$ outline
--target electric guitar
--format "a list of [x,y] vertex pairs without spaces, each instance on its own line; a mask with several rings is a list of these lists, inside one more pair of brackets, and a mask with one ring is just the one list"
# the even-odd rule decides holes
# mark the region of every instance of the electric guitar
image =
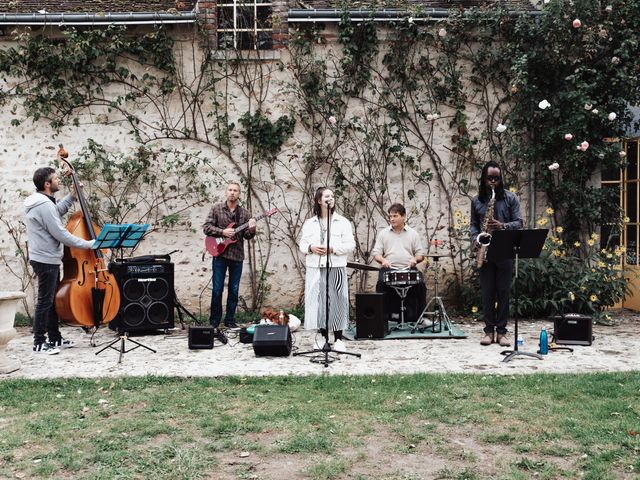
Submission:
[[[208,236],[205,239],[205,245],[206,249],[212,256],[216,257],[222,254],[229,245],[237,242],[237,234],[248,228],[249,222],[244,223],[236,227],[234,221],[225,228],[234,228],[234,236],[229,238]],[[256,221],[264,218],[269,217],[278,212],[278,208],[275,207],[254,218]]]

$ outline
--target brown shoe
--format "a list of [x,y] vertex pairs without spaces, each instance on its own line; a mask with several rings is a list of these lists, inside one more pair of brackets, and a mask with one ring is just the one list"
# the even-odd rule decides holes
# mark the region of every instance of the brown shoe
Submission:
[[497,337],[497,343],[502,347],[509,347],[511,344],[505,334],[498,334]]
[[492,334],[486,333],[485,335],[480,342],[481,345],[486,346],[491,345],[494,341],[494,335]]

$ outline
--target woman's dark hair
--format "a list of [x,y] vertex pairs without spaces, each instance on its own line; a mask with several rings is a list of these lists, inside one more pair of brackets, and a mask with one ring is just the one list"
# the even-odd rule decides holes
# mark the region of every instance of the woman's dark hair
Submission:
[[[317,188],[314,198],[313,211],[315,216],[320,217],[321,215],[321,207],[319,203],[322,197],[324,191],[329,189],[328,187],[324,186]],[[334,208],[333,206],[329,212],[334,213],[335,209],[335,205],[334,203]]]
[[55,169],[51,167],[43,167],[38,169],[34,172],[33,179],[34,184],[36,187],[37,191],[43,191],[46,182],[51,180],[52,176],[55,172]]
[[505,194],[505,187],[504,182],[503,171],[500,165],[496,161],[490,160],[483,167],[480,181],[479,186],[479,199],[483,202],[487,202],[491,198],[491,194],[490,190],[486,185],[486,178],[488,174],[488,168],[498,168],[500,171],[500,182],[496,186],[495,190],[496,200],[504,198]]

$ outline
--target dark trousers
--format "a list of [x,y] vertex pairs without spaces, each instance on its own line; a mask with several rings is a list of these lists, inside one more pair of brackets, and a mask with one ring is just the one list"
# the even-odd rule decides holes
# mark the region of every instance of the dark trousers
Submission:
[[221,321],[222,315],[222,297],[225,277],[228,269],[229,274],[225,321],[225,325],[233,322],[238,302],[239,288],[243,267],[243,262],[231,260],[221,257],[214,257],[212,261],[212,292],[210,316],[210,324],[214,327],[218,327]]
[[34,261],[29,261],[37,277],[38,284],[37,291],[37,299],[35,308],[33,328],[34,340],[34,344],[40,344],[45,342],[47,334],[50,343],[61,339],[61,335],[59,329],[59,321],[55,309],[55,295],[59,283],[60,265],[47,264]]
[[512,278],[513,267],[514,261],[509,259],[496,262],[486,262],[480,271],[480,281],[483,304],[483,314],[485,323],[484,332],[491,334],[495,331],[499,334],[504,334],[508,331],[506,327],[509,311],[509,301]]

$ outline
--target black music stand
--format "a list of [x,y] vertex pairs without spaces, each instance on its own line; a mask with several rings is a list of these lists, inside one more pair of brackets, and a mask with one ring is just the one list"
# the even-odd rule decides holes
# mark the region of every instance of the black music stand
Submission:
[[[114,249],[120,249],[122,259],[122,249],[127,248],[135,248],[142,239],[150,224],[105,224],[100,233],[96,239],[92,248],[97,249],[107,248]],[[98,355],[109,348],[119,351],[118,363],[121,363],[122,357],[125,353],[141,347],[156,353],[155,350],[139,342],[130,339],[127,333],[122,327],[122,321],[118,325],[118,337],[96,353]],[[136,345],[132,348],[126,349],[126,340]],[[120,344],[119,349],[113,346],[119,342]]]
[[323,355],[317,355],[311,358],[310,361],[316,363],[323,363],[325,367],[336,359],[329,356],[329,353],[344,354],[354,356],[359,358],[362,356],[358,353],[339,351],[332,349],[329,343],[329,279],[330,257],[330,240],[331,232],[330,228],[331,220],[331,208],[327,205],[328,212],[327,217],[326,240],[326,248],[327,262],[325,268],[326,273],[325,278],[325,319],[324,344],[322,349],[318,349],[314,348],[313,350],[301,352],[294,352],[293,356],[306,355],[321,353]]
[[529,356],[543,360],[542,356],[538,354],[519,351],[517,343],[518,333],[518,293],[517,289],[518,267],[520,258],[538,258],[540,254],[548,233],[548,229],[525,229],[521,230],[500,230],[492,232],[491,242],[488,249],[487,256],[487,260],[493,262],[510,259],[515,259],[514,289],[514,301],[515,305],[514,314],[514,349],[501,352],[502,355],[506,355],[502,362],[508,362],[516,356]]

